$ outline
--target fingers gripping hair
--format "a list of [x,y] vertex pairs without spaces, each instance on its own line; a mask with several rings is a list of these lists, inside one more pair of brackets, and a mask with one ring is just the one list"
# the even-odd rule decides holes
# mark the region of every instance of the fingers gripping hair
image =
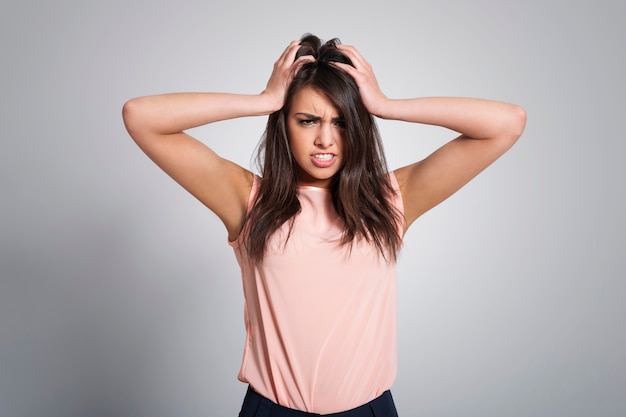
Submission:
[[335,46],[341,43],[337,37],[323,43],[320,38],[314,35],[307,33],[301,37],[300,44],[300,48],[296,54],[296,59],[301,56],[312,55],[318,64],[328,64],[331,62],[338,62],[354,66],[350,59]]

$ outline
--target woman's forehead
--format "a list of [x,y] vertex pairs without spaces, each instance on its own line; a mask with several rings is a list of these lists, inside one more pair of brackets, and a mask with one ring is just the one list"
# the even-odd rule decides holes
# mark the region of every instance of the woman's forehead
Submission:
[[340,113],[334,103],[322,92],[312,87],[304,87],[295,93],[291,104],[290,113],[305,113],[318,116],[330,115],[330,116],[335,117]]

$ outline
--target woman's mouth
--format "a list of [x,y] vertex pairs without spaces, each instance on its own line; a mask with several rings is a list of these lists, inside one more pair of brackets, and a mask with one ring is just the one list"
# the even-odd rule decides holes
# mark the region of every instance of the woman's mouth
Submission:
[[335,159],[336,159],[334,154],[330,153],[321,153],[319,154],[315,154],[311,156],[311,159],[314,165],[321,168],[325,168],[330,166],[334,163]]

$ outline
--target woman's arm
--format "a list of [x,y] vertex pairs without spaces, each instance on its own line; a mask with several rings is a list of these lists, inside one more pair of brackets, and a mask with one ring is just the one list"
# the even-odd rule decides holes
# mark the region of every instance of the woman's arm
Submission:
[[487,100],[467,98],[439,98],[387,99],[378,86],[371,67],[352,46],[339,46],[357,67],[337,64],[355,78],[366,106],[371,113],[385,119],[390,119],[441,126],[459,132],[460,136],[444,145],[426,158],[395,171],[400,187],[405,207],[406,228],[421,215],[450,196],[473,178],[510,148],[521,135],[525,127],[526,117],[525,111],[517,105]]
[[123,108],[123,118],[128,132],[141,149],[163,170],[216,214],[226,226],[229,238],[233,240],[238,236],[245,217],[248,199],[253,179],[251,172],[218,156],[209,147],[183,132],[188,129],[218,121],[242,117],[270,114],[282,107],[286,88],[290,80],[303,62],[311,57],[303,57],[294,62],[295,55],[299,47],[298,43],[293,41],[274,65],[274,69],[265,90],[260,95],[245,95],[222,93],[176,93],[136,98],[128,101]]
[[431,208],[443,201],[454,193],[502,155],[517,141],[524,129],[526,117],[524,110],[518,106],[494,101],[464,98],[420,98],[405,100],[389,100],[382,117],[440,126],[459,132],[460,136],[444,145],[423,160],[399,169],[395,171],[405,203],[406,228],[416,219]]
[[252,182],[252,174],[243,168],[220,157],[204,144],[182,131],[209,123],[230,118],[249,116],[271,110],[261,96],[244,96],[208,93],[173,93],[162,95],[143,97],[130,100],[123,107],[124,122],[129,133],[140,148],[161,168],[171,177],[210,209],[217,214],[227,228],[229,238],[234,239],[238,235],[246,209],[246,204]]

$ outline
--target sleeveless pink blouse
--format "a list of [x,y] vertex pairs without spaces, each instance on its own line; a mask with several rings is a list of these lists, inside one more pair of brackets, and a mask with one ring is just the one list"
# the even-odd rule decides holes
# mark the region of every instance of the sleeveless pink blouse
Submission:
[[[302,186],[298,190],[302,209],[295,219],[292,231],[285,245],[289,225],[285,225],[269,239],[267,255],[259,266],[250,262],[243,244],[243,236],[231,244],[241,269],[245,302],[244,315],[247,335],[239,379],[267,398],[286,407],[322,414],[344,411],[366,403],[391,388],[397,369],[397,288],[395,262],[384,259],[375,247],[360,241],[350,246],[340,246],[342,223],[333,206],[329,189]],[[403,205],[395,176],[391,173],[390,178],[396,192],[392,203],[402,212]],[[259,178],[255,178],[251,198],[252,202],[258,186]]]

